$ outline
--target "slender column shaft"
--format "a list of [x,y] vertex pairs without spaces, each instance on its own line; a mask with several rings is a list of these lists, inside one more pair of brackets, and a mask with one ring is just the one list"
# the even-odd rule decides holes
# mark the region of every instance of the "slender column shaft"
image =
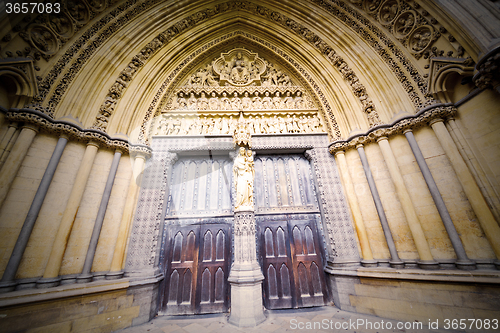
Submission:
[[25,125],[22,129],[17,140],[12,149],[12,150],[0,171],[0,208],[3,203],[11,186],[14,179],[17,174],[31,144],[38,130],[37,126]]
[[421,260],[430,262],[434,261],[428,244],[410,196],[407,190],[392,150],[386,137],[382,137],[377,140],[382,152],[385,161],[394,184],[411,232],[420,258]]
[[[110,272],[118,272],[122,270],[126,244],[135,204],[139,186],[138,181],[143,169],[145,161],[145,157],[141,155],[137,155],[135,159],[127,196],[126,202],[119,228],[118,235],[113,255],[112,264],[111,262]],[[115,274],[111,274],[106,278],[113,278]]]
[[350,206],[359,240],[362,254],[364,260],[373,260],[373,255],[370,246],[367,234],[356,195],[353,183],[350,176],[349,171],[346,160],[344,151],[338,151],[335,155],[345,187],[348,201]]
[[500,228],[486,202],[478,186],[462,158],[448,131],[445,126],[442,119],[435,119],[430,124],[442,146],[452,165],[475,213],[486,236],[496,255],[497,259],[500,259]]
[[0,158],[4,156],[2,155],[6,153],[5,152],[9,143],[13,137],[15,132],[16,131],[18,127],[18,123],[16,122],[12,122],[14,123],[10,123],[6,133],[5,134],[0,142]]
[[486,173],[487,165],[485,169],[479,162],[478,158],[474,154],[475,149],[471,147],[469,142],[465,138],[453,118],[449,118],[447,121],[446,127],[457,147],[463,159],[483,194],[485,199],[487,202],[496,221],[500,221],[500,213],[497,208],[494,198],[500,198],[498,191],[495,191],[495,186],[490,180]]
[[437,186],[425,160],[425,159],[411,130],[404,131],[404,133],[411,148],[428,187],[442,220],[458,259],[457,264],[460,263],[470,265],[474,264],[468,259],[462,243],[454,225],[444,202]]
[[369,166],[367,158],[362,145],[358,145],[357,148],[363,167],[368,183],[376,208],[386,240],[391,257],[391,261],[390,263],[392,267],[399,267],[403,266],[403,262],[399,258],[394,241],[392,236],[379,194]]
[[68,239],[72,229],[86,185],[98,148],[97,143],[89,142],[86,149],[78,171],[76,177],[72,190],[69,196],[67,204],[64,212],[53,244],[52,249],[40,286],[43,286],[44,282],[43,279],[52,279],[58,276],[62,261],[66,248]]
[[0,109],[0,127],[2,126],[5,120],[5,115]]
[[104,190],[94,226],[89,245],[81,275],[77,278],[77,282],[87,282],[91,280],[92,276],[90,272],[94,258],[105,215],[118,167],[122,153],[118,149],[115,153]]
[[55,172],[65,147],[68,140],[67,137],[61,137],[58,141],[38,188],[19,235],[2,278],[2,282],[12,281],[14,278],[18,268],[27,244],[35,223]]

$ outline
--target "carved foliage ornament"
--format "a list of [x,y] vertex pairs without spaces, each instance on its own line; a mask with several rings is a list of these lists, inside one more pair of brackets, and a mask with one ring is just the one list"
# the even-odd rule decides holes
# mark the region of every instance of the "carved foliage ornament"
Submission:
[[[51,86],[55,81],[69,61],[78,54],[78,62],[73,65],[68,73],[65,75],[66,79],[59,84],[50,100],[48,107],[52,110],[57,104],[67,87],[81,67],[99,46],[115,31],[121,26],[137,15],[141,13],[146,9],[156,4],[159,0],[143,3],[137,3],[133,1],[128,1],[112,11],[98,22],[81,37],[71,46],[61,60],[57,63],[43,82],[40,95],[37,101],[42,102],[48,93]],[[360,35],[364,39],[371,35],[366,33],[359,25],[361,16],[357,15],[351,8],[338,1],[333,1],[327,4],[321,1],[313,1],[323,7],[344,22],[348,21],[355,24],[354,28]],[[216,14],[225,12],[231,8],[234,3],[224,3],[196,13],[189,17],[185,22],[194,24],[211,17]],[[185,29],[186,24],[175,24],[162,34],[169,40],[181,31]],[[101,30],[98,36],[95,36],[92,44],[85,46],[85,52],[79,53],[81,47],[94,35],[96,30]],[[397,63],[390,57],[383,57],[390,64],[392,69],[397,73],[399,69]],[[365,20],[364,25],[371,31],[377,34],[380,32],[377,28]],[[415,102],[419,103],[418,98],[413,90],[408,91]],[[351,2],[357,5],[361,4],[363,0],[351,0]],[[104,32],[104,28],[109,21],[113,21],[113,25],[108,27]],[[413,78],[418,82],[420,77],[412,74]],[[395,56],[406,60],[401,53]],[[318,47],[323,47],[324,43],[318,43]],[[371,44],[378,42],[368,39]],[[90,4],[90,7],[94,10],[98,9]],[[405,62],[406,67],[411,64],[409,62]],[[391,48],[390,52],[399,51]],[[278,15],[279,21],[284,18]],[[109,4],[112,4],[117,1],[112,0]],[[98,3],[106,4],[103,0]],[[406,77],[401,79],[406,82]],[[271,15],[276,16],[274,11]],[[386,43],[388,39],[383,39]]]

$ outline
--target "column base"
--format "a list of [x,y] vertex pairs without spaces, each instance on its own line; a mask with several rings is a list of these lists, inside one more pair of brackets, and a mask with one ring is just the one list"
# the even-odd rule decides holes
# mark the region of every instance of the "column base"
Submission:
[[87,283],[92,281],[93,275],[89,273],[85,274],[81,274],[76,277],[76,282],[79,283]]
[[389,263],[390,267],[393,268],[400,269],[404,269],[405,267],[405,263],[403,261],[399,260],[390,260]]
[[116,272],[110,272],[106,274],[106,280],[112,280],[119,279],[123,278],[124,274],[124,272],[123,271],[120,271]]
[[352,268],[361,266],[360,259],[351,259],[345,258],[347,259],[338,259],[331,261],[327,261],[327,267],[329,267],[332,269],[349,267]]
[[59,277],[56,277],[52,278],[42,278],[36,281],[36,288],[41,289],[49,288],[58,286],[60,284],[61,280],[61,278]]
[[240,327],[254,327],[260,324],[266,319],[262,299],[262,280],[251,283],[240,283],[230,282],[231,288],[231,304],[230,315],[227,321],[231,324]]
[[0,293],[4,293],[12,291],[14,291],[16,287],[17,283],[18,282],[10,281],[6,281],[4,282],[0,282]]
[[439,264],[439,263],[433,260],[418,260],[417,263],[419,268],[429,270],[436,270],[440,269]]
[[476,270],[476,263],[470,260],[459,260],[455,262],[455,265],[458,269],[463,270]]
[[376,267],[378,266],[378,262],[379,261],[371,259],[373,260],[361,260],[361,265],[364,267]]

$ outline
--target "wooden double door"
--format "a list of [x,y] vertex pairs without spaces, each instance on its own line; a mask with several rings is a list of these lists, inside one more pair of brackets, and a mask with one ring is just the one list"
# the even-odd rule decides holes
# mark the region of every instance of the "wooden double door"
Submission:
[[230,266],[231,230],[230,225],[226,223],[204,223],[182,226],[170,226],[167,234],[168,244],[166,249],[165,272],[166,270],[161,313],[166,314],[193,314],[227,312],[229,305],[228,285],[227,280]]
[[265,307],[269,309],[299,308],[325,305],[327,301],[327,289],[324,276],[320,244],[315,224],[315,219],[295,219],[288,214],[289,218],[278,220],[267,219],[263,217],[259,217],[260,245],[260,254],[263,266],[263,273],[265,278],[263,287]]

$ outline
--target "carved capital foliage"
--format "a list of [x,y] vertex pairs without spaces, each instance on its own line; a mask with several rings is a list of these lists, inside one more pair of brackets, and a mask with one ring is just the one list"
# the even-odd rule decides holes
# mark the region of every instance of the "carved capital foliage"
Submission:
[[500,94],[500,45],[487,53],[483,58],[479,60],[476,66],[477,72],[473,78],[475,83],[478,88],[483,89],[491,88],[497,90]]
[[6,117],[9,121],[32,125],[40,128],[40,130],[60,136],[66,136],[73,140],[85,142],[94,142],[101,147],[112,149],[118,149],[123,152],[132,152],[136,154],[140,153],[150,158],[152,151],[150,147],[145,145],[135,145],[131,144],[125,140],[112,138],[107,134],[98,130],[88,129],[83,129],[76,125],[66,121],[58,121],[39,111],[25,108],[26,109],[11,109],[6,112]]
[[417,114],[400,119],[391,124],[378,126],[372,129],[365,134],[357,135],[346,140],[335,141],[329,145],[329,150],[331,154],[335,154],[338,151],[351,149],[355,149],[357,145],[361,144],[364,145],[374,142],[381,138],[403,133],[406,129],[414,129],[428,125],[433,119],[446,119],[452,117],[456,114],[457,110],[453,105],[444,104],[440,103],[427,107],[419,112]]

